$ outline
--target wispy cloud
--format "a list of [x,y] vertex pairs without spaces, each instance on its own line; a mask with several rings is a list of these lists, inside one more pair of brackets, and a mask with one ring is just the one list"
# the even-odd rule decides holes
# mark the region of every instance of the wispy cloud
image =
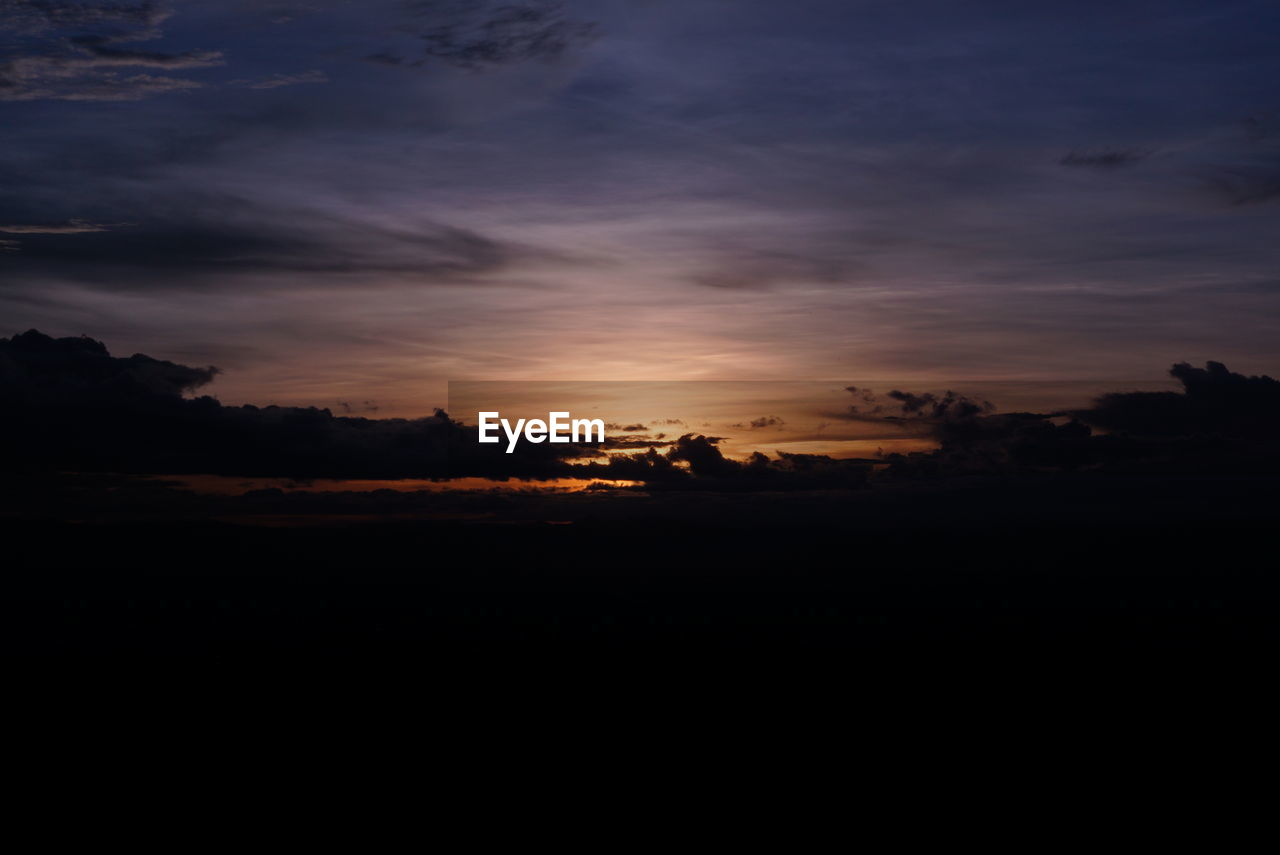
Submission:
[[199,89],[203,84],[191,79],[139,72],[130,74],[118,69],[149,69],[178,70],[205,68],[223,64],[223,53],[211,50],[168,51],[135,49],[124,45],[163,38],[161,25],[171,14],[162,3],[146,2],[98,5],[55,0],[39,3],[8,0],[0,5],[0,33],[9,33],[12,40],[0,53],[0,101],[66,100],[71,101],[132,101],[163,93]]
[[598,36],[597,24],[572,18],[566,12],[563,3],[552,0],[528,0],[517,4],[438,2],[427,1],[404,3],[409,13],[408,29],[412,29],[421,46],[421,56],[398,56],[384,52],[371,54],[368,59],[386,64],[422,66],[433,61],[471,70],[478,70],[531,60],[554,61]]
[[267,77],[255,80],[239,79],[230,81],[228,85],[239,86],[251,89],[263,90],[303,84],[317,84],[329,82],[329,76],[324,72],[317,69],[303,72],[291,74],[278,73]]
[[1109,169],[1134,165],[1149,158],[1155,153],[1153,149],[1139,148],[1104,148],[1095,150],[1072,150],[1058,161],[1061,165],[1069,167],[1087,167]]
[[114,224],[94,223],[76,219],[63,223],[33,224],[0,224],[0,232],[12,234],[33,234],[48,235],[93,233],[102,232],[128,224]]

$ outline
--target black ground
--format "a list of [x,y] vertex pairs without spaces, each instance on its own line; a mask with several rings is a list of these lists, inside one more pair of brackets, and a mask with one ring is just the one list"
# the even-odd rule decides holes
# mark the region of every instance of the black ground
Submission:
[[1162,666],[1262,667],[1272,659],[1278,630],[1274,519],[1276,484],[1271,478],[1124,480],[1082,477],[851,494],[504,497],[504,512],[474,519],[288,518],[91,515],[74,522],[11,511],[3,524],[5,654],[12,660],[113,665],[153,662],[219,663],[253,668],[342,662],[375,668],[467,668],[494,663],[569,663],[599,668],[638,662],[674,668],[774,665],[844,669],[992,663],[1037,669],[1050,662],[1109,668],[1122,661]]

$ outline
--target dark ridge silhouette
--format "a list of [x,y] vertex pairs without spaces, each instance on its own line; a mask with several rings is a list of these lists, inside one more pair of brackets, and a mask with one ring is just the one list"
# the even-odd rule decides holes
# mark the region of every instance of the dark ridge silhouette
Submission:
[[[881,465],[802,454],[726,459],[715,436],[685,434],[667,445],[601,459],[597,449],[529,446],[527,454],[479,454],[473,431],[442,413],[416,420],[338,417],[313,407],[225,407],[210,397],[186,397],[214,379],[216,369],[188,367],[143,356],[115,357],[91,338],[54,339],[33,331],[0,341],[0,399],[6,457],[0,513],[6,572],[0,576],[0,625],[8,658],[58,668],[72,662],[110,668],[144,662],[217,662],[249,675],[339,658],[390,674],[444,661],[467,670],[561,662],[602,674],[629,660],[657,665],[670,675],[776,663],[793,674],[808,667],[819,681],[876,666],[912,674],[922,663],[967,669],[993,661],[1025,674],[1057,661],[1087,664],[1094,676],[1132,660],[1192,666],[1258,668],[1275,648],[1280,585],[1269,564],[1280,474],[1270,436],[1277,410],[1277,381],[1232,373],[1220,364],[1174,366],[1182,392],[1110,394],[1073,413],[998,413],[984,402],[896,390],[882,399],[855,389],[856,417],[906,421],[940,441],[936,453],[884,457]],[[227,495],[201,493],[151,475],[200,472],[318,477],[442,477],[459,471],[503,477],[573,474],[643,482],[643,488],[566,492],[486,490],[306,492],[274,488]]]
[[590,451],[572,446],[529,445],[509,456],[475,442],[474,433],[441,413],[422,419],[378,419],[334,416],[327,408],[226,406],[211,397],[184,398],[182,394],[207,384],[217,373],[215,368],[194,369],[137,355],[127,358],[112,357],[102,343],[86,338],[53,339],[34,330],[0,342],[0,402],[6,414],[0,434],[7,446],[22,451],[8,460],[15,469],[164,474],[185,473],[316,478],[555,477],[562,472],[561,459]]
[[[327,408],[226,406],[209,396],[187,397],[215,379],[218,368],[185,366],[140,354],[114,358],[103,343],[85,337],[55,339],[34,330],[0,341],[0,440],[18,452],[7,459],[9,470],[225,475],[306,478],[431,478],[470,477],[547,479],[577,477],[643,481],[654,489],[745,490],[851,489],[865,487],[873,475],[870,462],[801,454],[756,455],[743,462],[724,457],[718,438],[688,433],[672,441],[627,434],[609,439],[604,448],[646,450],[603,457],[601,450],[588,444],[519,444],[514,453],[476,442],[475,429],[438,412],[421,419],[383,419],[333,415]],[[941,395],[894,390],[881,398],[849,386],[855,401],[841,417],[855,420],[891,422],[938,439],[938,452],[885,456],[888,479],[937,478],[958,475],[1103,469],[1272,471],[1278,455],[1270,439],[1280,415],[1280,383],[1267,376],[1246,377],[1212,361],[1203,369],[1179,362],[1170,373],[1184,384],[1182,392],[1119,392],[1101,396],[1091,408],[1067,413],[997,413],[993,404],[950,392]]]

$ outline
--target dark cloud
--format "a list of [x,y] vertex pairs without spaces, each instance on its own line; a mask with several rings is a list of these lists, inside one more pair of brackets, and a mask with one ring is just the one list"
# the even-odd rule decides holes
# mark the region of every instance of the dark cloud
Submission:
[[1280,382],[1268,376],[1248,376],[1232,372],[1219,362],[1208,362],[1204,368],[1197,368],[1187,363],[1177,363],[1169,373],[1183,385],[1183,392],[1143,392],[1113,393],[1100,397],[1091,409],[1074,414],[1086,423],[1109,431],[1141,436],[1177,437],[1209,436],[1242,439],[1265,439],[1274,437],[1280,422]]
[[396,30],[410,36],[415,44],[380,49],[360,56],[365,62],[392,67],[415,68],[444,65],[475,72],[531,61],[551,63],[594,41],[600,35],[597,23],[573,19],[565,11],[564,4],[553,0],[529,0],[513,3],[491,2],[459,2],[455,0],[404,0],[394,4],[398,20]]
[[0,33],[8,33],[9,40],[0,50],[0,101],[62,100],[67,101],[132,101],[163,93],[197,89],[205,84],[195,80],[120,69],[185,70],[221,65],[224,57],[220,51],[202,49],[183,51],[147,50],[122,46],[163,38],[160,26],[170,14],[165,4],[150,2],[98,4],[52,0],[8,0],[0,5]]
[[118,48],[111,46],[125,37],[118,36],[85,35],[72,37],[66,40],[72,46],[92,58],[91,66],[96,67],[125,66],[181,69],[205,67],[222,64],[223,55],[216,51],[192,51],[173,53]]
[[329,82],[329,77],[324,71],[314,70],[289,74],[279,73],[257,80],[238,79],[230,81],[228,85],[242,86],[246,88],[260,90],[273,89],[302,84],[316,84]]
[[576,468],[585,476],[602,479],[643,481],[652,490],[705,490],[725,492],[788,491],[826,489],[856,489],[867,485],[871,470],[865,461],[835,459],[822,455],[789,454],[781,451],[775,459],[756,451],[746,462],[726,458],[717,445],[723,438],[703,435],[685,434],[670,444],[665,454],[653,448],[638,454],[614,454],[605,462],[593,462]]
[[956,420],[966,419],[995,410],[995,405],[989,401],[979,400],[948,390],[942,393],[925,392],[917,393],[895,389],[881,395],[865,388],[850,385],[844,389],[853,396],[856,402],[843,411],[823,413],[828,416],[853,421],[878,421],[937,425]]
[[608,451],[615,451],[629,449],[650,449],[668,447],[675,443],[667,439],[665,433],[650,434],[648,426],[638,423],[626,425],[606,422],[606,439],[602,448]]
[[444,478],[461,476],[551,478],[570,473],[564,461],[594,450],[574,445],[522,444],[517,455],[477,443],[475,432],[440,413],[422,419],[379,419],[336,417],[326,409],[295,407],[224,406],[211,397],[183,397],[213,380],[218,369],[187,367],[137,354],[127,358],[113,357],[102,343],[87,338],[53,338],[31,331],[0,342],[0,441],[23,454],[8,457],[10,469],[162,474],[185,473],[306,478]]
[[730,248],[712,270],[696,273],[690,278],[693,283],[705,287],[734,290],[746,290],[766,288],[778,285],[813,283],[838,283],[852,279],[859,267],[853,260],[838,257],[827,248],[823,251],[800,253],[778,250]]
[[34,277],[80,280],[122,288],[227,283],[227,275],[286,273],[335,274],[396,274],[419,282],[460,281],[502,270],[517,260],[529,261],[537,251],[495,240],[465,229],[430,223],[409,223],[396,227],[303,214],[287,217],[249,210],[249,206],[228,201],[208,203],[193,210],[178,211],[170,218],[153,215],[133,224],[103,225],[74,221],[68,225],[23,225],[0,227],[0,231],[17,235],[15,250],[4,263],[12,272]]
[[153,0],[96,3],[77,0],[0,0],[0,26],[21,35],[41,34],[51,30],[111,26],[125,27],[137,34],[151,33],[169,14],[166,3]]
[[888,393],[888,397],[899,404],[902,413],[906,416],[940,420],[968,418],[994,409],[994,405],[986,401],[976,401],[948,390],[940,396],[932,393],[916,394],[899,390],[893,390]]
[[157,95],[187,91],[199,88],[204,84],[192,80],[151,74],[122,74],[111,72],[96,74],[80,74],[68,73],[87,66],[66,64],[59,62],[50,63],[42,59],[29,61],[13,61],[0,64],[0,101],[55,100],[78,101],[134,101]]
[[47,401],[57,401],[65,395],[83,392],[100,391],[108,395],[174,398],[195,390],[211,382],[218,373],[214,367],[194,368],[137,354],[127,358],[112,357],[103,343],[86,337],[53,339],[33,330],[9,339],[0,339],[0,376],[8,393],[22,393],[24,402],[38,406]]
[[652,437],[640,435],[607,436],[603,448],[611,451],[626,449],[646,449],[668,447],[675,443],[671,440],[666,440],[663,433]]
[[1182,392],[1121,392],[1102,395],[1087,409],[1056,413],[991,413],[988,407],[948,405],[940,410],[936,396],[897,393],[910,413],[905,416],[884,415],[889,421],[921,424],[941,443],[938,452],[888,456],[889,476],[934,477],[963,474],[1012,474],[1029,471],[1099,469],[1112,472],[1140,472],[1147,475],[1183,476],[1198,472],[1257,474],[1280,471],[1280,454],[1274,444],[1275,426],[1280,420],[1280,382],[1266,376],[1248,376],[1230,372],[1222,363],[1210,362],[1202,369],[1180,362],[1169,373],[1183,384]]
[[[476,429],[440,413],[421,419],[382,419],[342,416],[315,407],[225,406],[210,397],[188,397],[214,380],[218,369],[190,367],[141,355],[114,358],[100,342],[85,338],[54,339],[34,331],[0,341],[0,440],[19,452],[8,457],[11,470],[230,475],[253,477],[399,479],[477,477],[545,480],[565,477],[639,481],[656,490],[771,491],[854,489],[873,483],[873,461],[781,452],[772,457],[758,451],[744,461],[725,457],[718,437],[688,433],[670,441],[626,434],[601,448],[587,444],[520,444],[514,454],[476,442]],[[1280,470],[1273,437],[1280,414],[1280,382],[1269,377],[1239,375],[1212,361],[1202,369],[1180,362],[1171,372],[1183,385],[1183,392],[1133,392],[1104,395],[1089,409],[1065,413],[995,412],[960,395],[893,391],[878,413],[888,423],[917,426],[938,441],[938,451],[887,455],[879,460],[886,481],[1091,470],[1178,474],[1200,471],[1256,473]],[[373,413],[377,406],[366,400],[361,406]]]
[[1232,206],[1254,205],[1273,201],[1280,197],[1280,152],[1270,152],[1232,163],[1224,163],[1200,167],[1196,171],[1213,197]]
[[1155,150],[1144,148],[1105,148],[1094,150],[1073,150],[1060,159],[1059,163],[1064,166],[1109,169],[1134,165],[1153,156]]
[[0,225],[0,233],[17,234],[43,234],[47,235],[64,234],[81,234],[107,231],[112,228],[117,228],[128,224],[113,224],[93,223],[82,220],[72,220],[64,223],[34,224],[12,224]]
[[746,423],[739,423],[731,425],[731,427],[749,430],[757,430],[772,427],[780,427],[786,423],[782,418],[775,416],[763,416]]
[[418,34],[426,58],[473,70],[531,60],[552,61],[560,58],[572,49],[591,41],[598,32],[593,23],[573,20],[566,15],[562,3],[545,0],[507,4],[416,2],[407,5],[430,26]]
[[394,67],[405,65],[406,61],[402,58],[386,52],[377,52],[361,57],[364,61],[379,65]]
[[550,479],[565,477],[637,480],[668,488],[747,490],[861,486],[870,472],[863,462],[834,460],[816,455],[781,455],[775,460],[758,453],[745,463],[726,458],[717,446],[722,438],[687,434],[674,441],[648,440],[645,453],[605,455],[592,444],[521,443],[514,454],[477,442],[476,430],[441,413],[423,419],[379,419],[339,416],[315,407],[225,406],[210,397],[185,397],[215,379],[217,368],[192,368],[143,356],[113,357],[102,343],[86,338],[53,338],[32,331],[0,341],[0,404],[7,415],[0,423],[0,440],[23,453],[11,459],[11,468],[40,471],[194,474],[303,478],[446,478],[467,477]]

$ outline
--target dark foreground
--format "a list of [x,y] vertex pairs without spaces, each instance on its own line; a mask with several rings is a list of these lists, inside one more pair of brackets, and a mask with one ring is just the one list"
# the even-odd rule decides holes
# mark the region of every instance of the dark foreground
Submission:
[[777,667],[851,677],[876,668],[1009,666],[1029,673],[1067,664],[1087,669],[1200,668],[1243,671],[1270,666],[1279,633],[1272,478],[1147,482],[1080,481],[1035,485],[980,484],[942,491],[847,497],[820,494],[531,499],[537,510],[523,516],[509,499],[506,514],[463,520],[337,516],[284,526],[279,518],[86,517],[76,522],[10,515],[4,523],[4,654],[12,662],[110,667],[168,663],[213,664],[258,671],[340,665],[423,674],[491,667],[580,666],[605,672],[638,663],[672,672]]

